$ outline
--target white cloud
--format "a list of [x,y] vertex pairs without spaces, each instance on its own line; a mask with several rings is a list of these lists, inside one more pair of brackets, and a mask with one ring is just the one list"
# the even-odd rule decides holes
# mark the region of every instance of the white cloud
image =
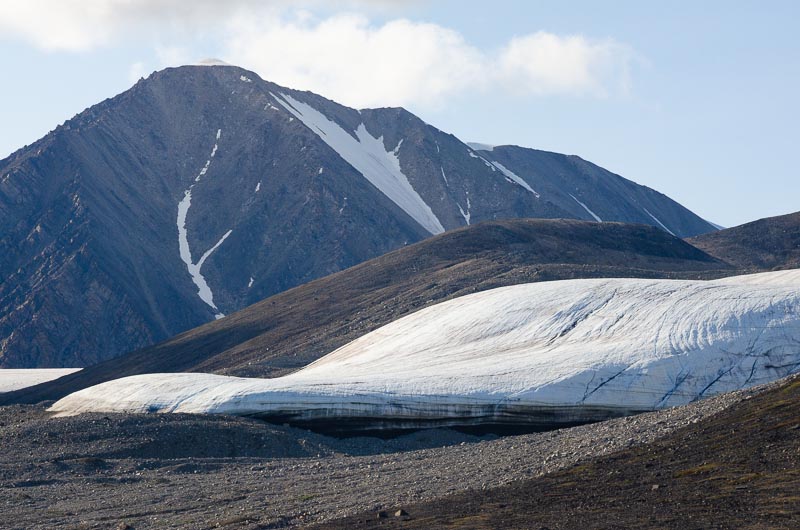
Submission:
[[224,57],[230,62],[254,69],[265,78],[284,85],[312,90],[347,104],[359,106],[401,105],[413,102],[425,104],[432,103],[481,79],[484,56],[470,45],[455,31],[432,24],[395,20],[378,27],[371,26],[365,17],[358,15],[338,15],[319,21],[312,21],[305,17],[292,21],[274,19],[257,21],[242,19],[232,21],[229,41]]
[[469,44],[457,31],[437,25],[400,19],[377,26],[371,25],[366,17],[355,15],[336,15],[319,21],[305,13],[291,20],[275,16],[260,19],[237,17],[229,21],[225,60],[256,71],[266,79],[291,87],[311,90],[348,105],[360,107],[415,104],[420,105],[436,104],[448,96],[466,91],[486,91],[539,96],[559,94],[599,97],[626,92],[629,84],[629,67],[636,56],[631,49],[610,39],[593,41],[581,36],[563,36],[542,32],[511,39],[497,51],[482,51]]
[[231,15],[245,11],[262,13],[301,6],[314,6],[355,8],[375,10],[383,10],[414,3],[412,0],[169,0],[1,0],[0,5],[0,38],[10,36],[21,38],[42,49],[50,51],[86,51],[105,44],[130,32],[138,32],[164,28],[177,32],[205,30]]
[[513,38],[498,56],[498,77],[518,92],[541,95],[563,93],[579,95],[586,94],[600,96],[616,90],[627,91],[629,84],[629,66],[635,55],[631,49],[610,39],[593,42],[581,36],[561,37],[547,32],[538,32],[531,35]]
[[414,0],[309,0],[294,2],[287,0],[192,0],[11,0],[0,2],[0,35],[18,37],[46,50],[85,51],[129,38],[153,47],[156,64],[134,63],[128,75],[139,76],[146,70],[197,61],[192,45],[200,35],[206,44],[213,40],[213,55],[254,70],[266,79],[295,88],[307,89],[355,107],[410,105],[434,106],[452,95],[467,92],[537,96],[560,94],[597,97],[626,92],[629,82],[629,69],[636,57],[631,48],[609,39],[596,41],[580,36],[564,36],[542,32],[510,38],[493,50],[481,50],[470,44],[457,30],[434,24],[398,18],[376,26],[363,14],[337,14],[321,19],[295,6],[344,6],[348,8],[388,8],[406,5]]

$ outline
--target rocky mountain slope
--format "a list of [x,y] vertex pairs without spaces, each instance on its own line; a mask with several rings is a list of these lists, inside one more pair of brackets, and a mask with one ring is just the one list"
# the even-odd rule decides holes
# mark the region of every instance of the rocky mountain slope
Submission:
[[579,221],[521,219],[487,222],[448,232],[271,297],[231,315],[179,335],[157,345],[126,354],[49,383],[0,396],[0,402],[34,402],[59,398],[82,388],[127,375],[163,372],[200,371],[242,376],[267,377],[281,375],[301,367],[368,332],[416,310],[456,297],[501,286],[556,279],[619,277],[664,278],[710,278],[734,274],[737,270],[657,228],[647,226]]
[[575,157],[509,147],[479,152],[402,109],[350,109],[311,93],[294,91],[259,79],[254,73],[230,66],[190,66],[159,71],[123,93],[82,112],[40,140],[0,162],[0,367],[84,366],[162,340],[274,294],[449,229],[491,219],[530,217],[644,222],[684,237],[714,230],[712,226],[668,198]]
[[693,245],[727,262],[743,269],[757,270],[783,269],[800,267],[800,212],[786,215],[762,219],[739,226],[695,237],[687,240]]

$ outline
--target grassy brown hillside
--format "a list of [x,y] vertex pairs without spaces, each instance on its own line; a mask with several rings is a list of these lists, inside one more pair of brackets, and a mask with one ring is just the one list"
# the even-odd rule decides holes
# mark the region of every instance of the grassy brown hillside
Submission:
[[712,255],[738,267],[751,270],[766,270],[795,268],[800,267],[800,212],[786,215],[762,219],[739,226],[698,236],[686,241]]

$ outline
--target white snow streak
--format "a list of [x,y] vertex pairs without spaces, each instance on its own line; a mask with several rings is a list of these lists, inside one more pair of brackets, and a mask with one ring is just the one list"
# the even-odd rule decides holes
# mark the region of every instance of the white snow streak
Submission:
[[397,156],[404,140],[404,139],[401,138],[398,143],[396,147],[394,148],[393,153],[396,157]]
[[495,161],[491,161],[491,164],[501,171],[504,175],[533,194],[538,198],[540,197],[540,194],[530,187],[525,180],[508,169],[500,163]]
[[657,218],[650,212],[645,208],[643,206],[643,210],[656,222],[667,232],[672,235],[675,236],[675,234],[670,230]]
[[491,163],[487,160],[481,156],[477,155],[473,152],[472,151],[468,151],[469,156],[473,158],[482,160],[484,164],[488,167],[494,172],[497,168]]
[[449,184],[445,173],[443,169],[444,168],[440,166],[442,176],[445,182],[445,184],[449,186]]
[[255,188],[254,193],[258,193],[260,191],[261,187],[261,182],[260,180],[257,184],[257,186]]
[[355,138],[336,123],[314,108],[285,94],[279,98],[272,94],[276,101],[302,122],[385,195],[429,232],[435,234],[443,232],[444,228],[431,209],[411,185],[401,169],[399,160],[395,152],[387,151],[383,142],[383,137],[375,138],[367,130],[363,123],[358,126]]
[[466,214],[458,202],[457,205],[461,214],[465,220],[466,224],[470,226],[471,213],[470,208],[471,210],[471,206],[469,197],[467,196],[466,201],[467,199],[467,209]]
[[534,194],[536,198],[540,198],[540,194],[530,187],[526,181],[498,162],[494,161],[490,161],[480,155],[476,155],[473,151],[468,151],[469,156],[473,158],[479,159],[494,172],[498,170],[505,176],[508,182],[519,185],[531,193]]
[[578,204],[598,222],[603,222],[601,218],[598,216],[591,210],[582,202],[573,195],[569,194]]
[[252,80],[249,78],[243,75],[241,75],[240,78],[241,81],[249,83],[252,83]]
[[254,278],[252,277],[250,277],[248,285],[248,288],[251,288],[254,282]]
[[[178,204],[177,224],[179,237],[179,251],[181,259],[185,263],[194,283],[198,289],[198,296],[209,306],[216,311],[215,318],[219,319],[225,316],[218,309],[213,300],[213,294],[204,277],[201,273],[202,266],[207,259],[225,240],[231,234],[232,230],[228,230],[215,245],[205,252],[197,263],[193,263],[188,238],[188,231],[186,227],[186,220],[191,203],[193,187],[207,172],[218,148],[218,144],[215,142],[209,159],[194,180],[194,184],[185,190],[183,199]],[[217,143],[221,136],[221,129],[217,130],[216,137]]]

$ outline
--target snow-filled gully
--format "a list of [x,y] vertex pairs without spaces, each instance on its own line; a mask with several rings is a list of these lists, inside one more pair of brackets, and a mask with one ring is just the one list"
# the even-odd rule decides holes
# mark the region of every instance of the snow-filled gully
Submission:
[[372,184],[431,234],[438,234],[444,232],[444,227],[428,205],[412,186],[401,169],[398,153],[402,145],[402,139],[392,151],[386,151],[382,137],[376,138],[369,133],[362,122],[355,131],[356,138],[316,109],[281,92],[280,97],[270,94],[276,101],[320,138]]
[[590,216],[594,218],[595,221],[599,222],[603,222],[601,218],[597,215],[590,209],[589,209],[587,205],[578,199],[573,195],[569,194]]
[[192,192],[195,185],[205,176],[218,149],[218,145],[222,132],[219,128],[216,134],[216,140],[209,157],[204,166],[194,180],[193,184],[185,190],[183,199],[178,204],[177,222],[179,241],[179,250],[181,259],[186,265],[189,273],[198,290],[198,295],[202,301],[214,310],[216,319],[223,318],[224,314],[220,312],[213,299],[213,293],[201,271],[202,266],[211,255],[231,234],[233,230],[228,230],[212,247],[205,252],[197,262],[193,261],[189,244],[186,223],[188,212],[191,206]]
[[703,397],[773,381],[800,370],[800,269],[708,281],[612,279],[554,281],[505,287],[464,296],[423,309],[364,335],[293,374],[275,379],[249,379],[206,374],[149,374],[118,379],[74,393],[53,405],[52,410],[64,416],[84,412],[163,412],[222,413],[263,417],[275,421],[352,431],[388,428],[411,428],[439,425],[522,425],[532,428],[555,427],[685,404]]

